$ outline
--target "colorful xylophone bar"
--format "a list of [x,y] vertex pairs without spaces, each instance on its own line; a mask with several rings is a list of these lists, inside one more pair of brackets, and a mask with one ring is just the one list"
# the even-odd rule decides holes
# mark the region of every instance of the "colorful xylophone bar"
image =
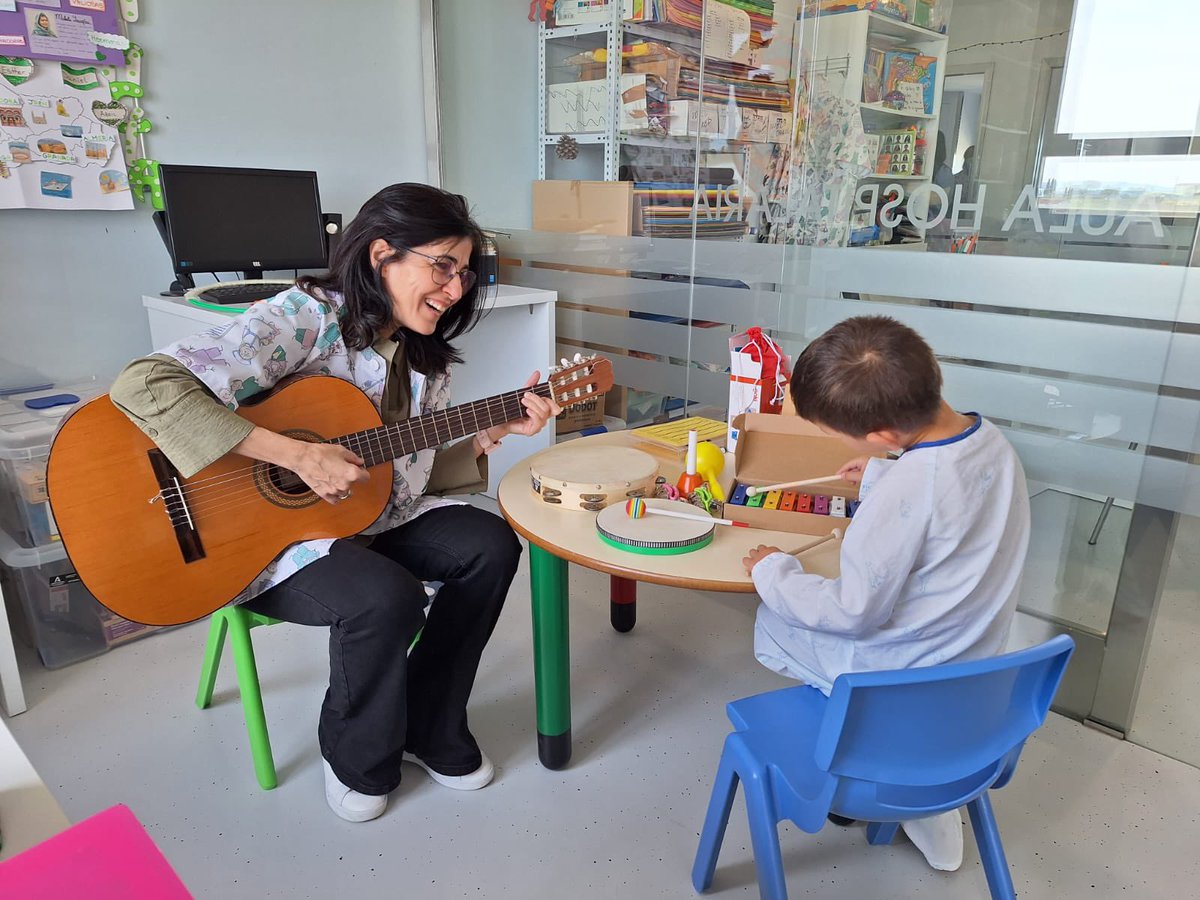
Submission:
[[747,495],[747,485],[736,484],[727,502],[730,505],[775,510],[787,512],[793,511],[835,517],[853,517],[861,503],[857,500],[848,500],[843,497],[775,490],[749,497]]

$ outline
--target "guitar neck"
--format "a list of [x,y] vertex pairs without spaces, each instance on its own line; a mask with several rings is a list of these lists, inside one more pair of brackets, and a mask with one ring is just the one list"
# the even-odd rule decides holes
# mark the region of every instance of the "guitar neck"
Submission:
[[524,417],[525,411],[520,398],[528,391],[543,397],[551,396],[550,383],[544,382],[535,386],[497,395],[444,410],[409,418],[404,421],[342,436],[329,441],[346,447],[363,459],[367,467],[372,467],[430,447],[436,447],[486,428]]

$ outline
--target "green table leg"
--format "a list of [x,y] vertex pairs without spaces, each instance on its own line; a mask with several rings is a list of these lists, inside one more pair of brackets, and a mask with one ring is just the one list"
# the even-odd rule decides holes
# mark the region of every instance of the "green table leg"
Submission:
[[568,764],[571,754],[570,688],[568,615],[568,563],[531,543],[530,550],[533,638],[539,759],[549,769],[561,769]]

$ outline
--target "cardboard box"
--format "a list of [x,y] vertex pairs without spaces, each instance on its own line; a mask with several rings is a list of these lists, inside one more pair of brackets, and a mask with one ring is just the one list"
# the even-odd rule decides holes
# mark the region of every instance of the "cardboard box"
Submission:
[[604,407],[600,397],[592,397],[567,407],[556,419],[556,433],[561,434],[571,433],[603,424],[604,414]]
[[[837,438],[826,435],[814,424],[793,415],[744,414],[735,418],[734,425],[740,432],[735,457],[735,479],[738,483],[758,486],[824,476],[834,473],[846,462],[860,455]],[[726,503],[724,507],[724,517],[759,528],[820,536],[828,534],[835,527],[846,528],[849,518],[737,506]],[[858,488],[845,482],[830,482],[797,490],[805,493],[844,497],[848,500],[858,500]]]
[[533,216],[533,230],[539,231],[627,236],[632,234],[633,182],[576,181],[572,180],[534,181],[532,198]]

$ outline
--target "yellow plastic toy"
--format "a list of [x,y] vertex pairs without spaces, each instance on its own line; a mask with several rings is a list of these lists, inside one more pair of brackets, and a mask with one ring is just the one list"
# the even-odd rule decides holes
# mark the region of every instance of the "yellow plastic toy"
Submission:
[[723,503],[726,499],[718,480],[725,463],[724,454],[721,449],[711,442],[700,442],[697,447],[697,454],[696,471],[706,480],[715,499]]

